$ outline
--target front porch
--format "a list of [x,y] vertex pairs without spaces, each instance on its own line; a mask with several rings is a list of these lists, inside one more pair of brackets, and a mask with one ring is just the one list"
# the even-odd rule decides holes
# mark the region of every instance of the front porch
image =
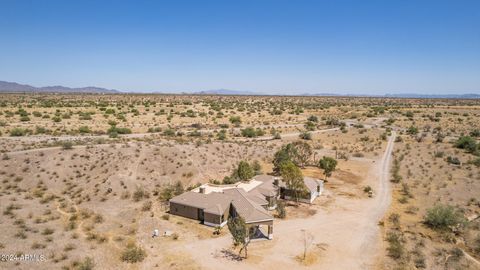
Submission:
[[249,233],[250,239],[251,241],[264,240],[272,240],[273,238],[273,222],[269,221],[271,222],[250,225],[249,223]]

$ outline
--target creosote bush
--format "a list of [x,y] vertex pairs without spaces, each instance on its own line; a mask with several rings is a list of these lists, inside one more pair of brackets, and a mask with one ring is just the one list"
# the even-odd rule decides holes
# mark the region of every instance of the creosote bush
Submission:
[[465,219],[463,215],[459,210],[454,207],[450,205],[440,205],[440,204],[433,207],[434,208],[427,209],[427,213],[424,218],[424,223],[431,228],[437,230],[446,230],[453,226],[456,226],[465,222]]
[[131,263],[135,263],[143,261],[146,256],[146,252],[140,247],[138,247],[134,244],[129,244],[126,249],[122,252],[121,256],[121,260],[125,262]]

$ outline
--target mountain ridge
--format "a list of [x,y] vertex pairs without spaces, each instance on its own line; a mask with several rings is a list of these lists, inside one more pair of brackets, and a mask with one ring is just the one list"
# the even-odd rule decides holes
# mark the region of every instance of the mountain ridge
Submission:
[[26,84],[21,84],[14,82],[0,81],[0,92],[4,92],[17,93],[26,92],[49,93],[121,93],[119,90],[109,89],[92,86],[73,88],[58,85],[54,86],[36,87]]
[[[375,97],[398,98],[435,98],[468,99],[480,99],[480,94],[471,93],[461,94],[425,94],[407,93],[389,94],[377,95],[355,94],[318,93],[286,94],[271,94],[258,92],[226,89],[212,89],[209,90],[181,92],[180,94],[191,95],[224,95],[269,96],[267,95],[276,96],[308,96],[313,97],[317,96],[344,97]],[[159,91],[142,91],[138,92],[130,91],[121,91],[114,89],[109,89],[93,86],[82,87],[74,88],[58,85],[41,87],[37,87],[26,84],[21,84],[14,82],[0,81],[0,93],[22,93],[26,92],[41,93],[86,93],[109,94],[119,94],[123,93],[138,94],[144,93],[157,94],[169,94],[169,92]]]

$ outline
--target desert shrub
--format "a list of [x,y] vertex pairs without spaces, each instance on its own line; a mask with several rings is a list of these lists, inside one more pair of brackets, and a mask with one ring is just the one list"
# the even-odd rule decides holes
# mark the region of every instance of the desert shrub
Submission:
[[456,157],[450,156],[448,156],[446,160],[448,163],[456,165],[460,165],[461,164],[460,160]]
[[476,166],[479,167],[480,167],[480,158],[477,158],[473,160],[472,159],[471,163]]
[[453,226],[458,225],[465,222],[463,214],[459,210],[454,207],[450,205],[442,205],[440,204],[428,209],[427,208],[427,212],[424,218],[424,223],[428,226],[433,229],[440,230],[446,230]]
[[314,131],[316,129],[316,125],[315,123],[311,121],[307,121],[304,126],[306,127],[304,128],[310,131]]
[[[112,126],[107,130],[107,134],[111,135],[113,133],[113,134],[116,133],[117,135],[120,134],[130,134],[133,132],[128,128],[124,128],[126,127],[121,128],[121,127]],[[109,136],[111,137],[113,136]]]
[[136,203],[137,202],[145,198],[147,198],[149,197],[147,192],[145,191],[143,187],[137,187],[134,193],[133,194],[133,199]]
[[314,115],[310,116],[306,119],[309,121],[314,122],[318,122],[318,117],[316,116],[312,116]]
[[417,132],[419,132],[417,127],[413,126],[410,126],[407,130],[407,134],[411,135],[415,135],[419,133]]
[[474,153],[477,152],[478,148],[478,146],[476,142],[472,137],[468,136],[461,136],[455,143],[455,147],[457,148],[464,149],[468,152],[470,153]]
[[277,204],[276,213],[277,211],[277,217],[283,219],[286,217],[286,212],[285,203],[282,201],[278,201]]
[[27,134],[27,130],[22,128],[13,128],[10,132],[10,136],[16,137],[21,136],[25,136]]
[[62,143],[61,141],[61,145],[62,149],[67,150],[72,149],[73,147],[73,143],[70,141],[63,141]]
[[142,206],[142,211],[150,211],[152,207],[152,203],[149,199],[149,201],[145,201],[143,205]]
[[36,126],[35,131],[36,134],[44,134],[49,133],[49,130],[44,127],[38,126]]
[[184,188],[182,182],[180,181],[178,181],[174,184],[168,184],[163,187],[160,191],[159,195],[159,199],[164,202],[168,202],[172,197],[182,194],[184,192]]
[[170,128],[169,128],[165,130],[164,129],[163,135],[168,136],[174,136],[175,134],[175,130]]
[[227,130],[223,129],[217,134],[217,139],[220,140],[225,140],[227,136],[226,135],[226,131]]
[[90,133],[91,131],[88,126],[82,126],[78,128],[79,133],[85,134],[86,133]]
[[263,136],[264,135],[264,131],[263,130],[258,128],[256,129],[255,129],[252,127],[248,127],[246,128],[241,130],[241,135],[244,137],[251,138],[259,136]]
[[364,154],[360,152],[355,152],[353,155],[353,157],[360,158],[364,157]]
[[74,269],[77,270],[92,270],[94,267],[94,262],[92,258],[88,257],[86,257],[83,261],[74,263]]
[[392,258],[397,260],[403,257],[405,253],[405,249],[402,240],[403,242],[402,237],[400,233],[396,232],[389,232],[386,239],[389,244],[388,248],[387,246],[388,255]]
[[125,262],[131,263],[135,263],[143,261],[146,256],[146,252],[140,247],[138,247],[134,244],[129,244],[126,249],[122,252],[121,256],[121,260]]
[[148,130],[149,133],[158,133],[162,131],[162,128],[160,127],[150,127]]
[[238,126],[240,125],[242,121],[241,120],[240,116],[231,116],[229,119],[229,120],[233,125]]
[[312,138],[312,136],[310,132],[305,132],[307,131],[300,133],[299,138],[303,139],[304,140],[311,140]]
[[365,193],[368,193],[374,190],[368,185],[364,187],[363,190]]
[[26,116],[21,116],[20,119],[20,121],[25,122],[31,121],[30,120],[30,118],[29,117],[25,115]]
[[392,177],[391,182],[395,183],[399,183],[402,179],[402,177],[399,173],[400,169],[400,164],[401,162],[399,158],[395,158],[393,162],[393,165],[391,169]]
[[475,239],[473,245],[473,249],[475,252],[476,253],[479,255],[480,255],[480,233]]
[[50,235],[54,233],[54,230],[50,228],[46,228],[42,231],[42,235]]
[[100,214],[96,214],[94,217],[94,222],[97,223],[102,223],[104,220],[103,216]]

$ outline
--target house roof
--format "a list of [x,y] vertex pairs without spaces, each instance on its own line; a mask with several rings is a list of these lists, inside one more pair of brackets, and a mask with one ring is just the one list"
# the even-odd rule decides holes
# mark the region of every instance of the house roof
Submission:
[[[274,181],[276,177],[268,175],[258,175],[254,177],[255,180],[263,182],[262,184],[258,186],[255,190],[257,190],[266,196],[271,196],[276,194],[276,190],[277,186],[274,185]],[[321,180],[320,180],[310,177],[305,176],[303,180],[306,187],[310,192],[314,192],[317,190],[317,186],[319,185]],[[278,185],[280,187],[286,187],[284,182],[281,179],[281,177],[278,177],[279,180]]]
[[320,183],[320,181],[314,178],[308,177],[304,177],[304,183],[307,188],[310,192],[313,192],[317,191],[317,188]]
[[[269,175],[258,175],[254,177],[254,180],[262,182],[262,183],[248,193],[259,193],[264,196],[276,196],[278,187],[274,184],[274,181],[276,177]],[[278,184],[281,186],[284,184],[279,180]]]
[[251,223],[263,221],[273,220],[273,216],[270,215],[267,210],[257,203],[253,201],[247,192],[246,193],[243,189],[237,188],[230,189],[224,190],[224,194],[231,196],[233,198],[232,203],[235,209],[240,216],[244,218],[246,223]]
[[204,210],[204,212],[221,215],[229,208],[232,198],[221,193],[213,192],[208,194],[204,194],[195,192],[186,192],[174,197],[170,201],[174,203],[185,205],[202,209]]
[[[268,201],[264,197],[276,196],[278,191],[278,186],[285,188],[285,184],[279,178],[278,185],[274,184],[276,177],[268,175],[257,175],[249,182],[244,182],[233,185],[203,185],[205,188],[205,193],[201,193],[197,190],[186,192],[171,199],[171,202],[202,209],[207,213],[222,215],[232,204],[235,208],[238,214],[244,218],[247,223],[251,223],[268,220],[273,220],[273,218],[263,206],[268,205]],[[320,181],[314,178],[308,177],[304,177],[304,181],[305,185],[309,191],[316,191]]]

